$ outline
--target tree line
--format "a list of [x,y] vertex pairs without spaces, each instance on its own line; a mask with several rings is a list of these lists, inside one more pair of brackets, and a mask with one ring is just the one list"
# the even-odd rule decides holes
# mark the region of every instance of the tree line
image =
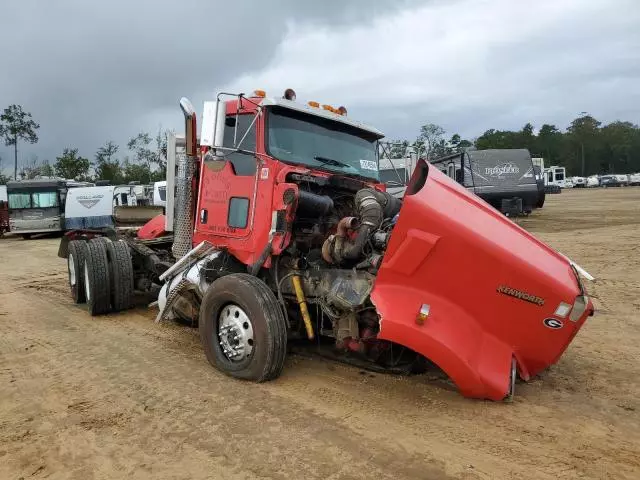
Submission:
[[[640,172],[640,127],[630,122],[615,121],[605,125],[584,111],[564,131],[552,124],[543,124],[537,131],[530,122],[517,131],[489,129],[473,140],[464,139],[457,133],[447,138],[445,129],[431,122],[422,126],[416,139],[412,142],[404,138],[385,143],[381,153],[391,158],[401,158],[414,151],[421,157],[432,159],[462,151],[467,148],[492,149],[526,148],[535,156],[543,156],[546,165],[558,165],[566,167],[570,175],[586,175],[612,173],[631,173]],[[132,181],[147,183],[165,178],[166,165],[167,132],[160,129],[155,137],[143,131],[129,140],[126,145],[129,155],[119,156],[120,147],[112,141],[107,142],[97,150],[91,160],[80,155],[77,148],[65,148],[52,164],[47,160],[40,161],[34,156],[18,171],[18,142],[36,143],[39,126],[20,105],[10,105],[0,116],[0,139],[4,140],[6,146],[14,146],[14,177],[29,179],[38,176],[56,176],[80,180],[107,180],[114,183],[126,183]],[[0,185],[9,179],[3,174],[0,158]]]
[[558,165],[566,167],[570,175],[586,176],[595,174],[614,173],[633,173],[640,172],[640,127],[630,122],[622,121],[615,121],[605,125],[584,111],[563,131],[553,124],[543,124],[537,132],[532,124],[528,122],[518,131],[489,129],[472,141],[463,139],[456,133],[447,140],[445,130],[434,124],[423,125],[415,141],[395,140],[390,143],[386,152],[390,158],[401,158],[407,155],[409,151],[416,152],[419,156],[433,159],[459,152],[467,148],[483,149],[500,149],[527,148],[533,156],[539,156],[545,158],[545,166]]
[[[37,132],[39,125],[32,120],[30,113],[26,112],[18,105],[10,105],[0,116],[0,136],[4,141],[6,146],[14,146],[14,178],[29,179],[40,177],[59,177],[84,181],[106,180],[118,184],[134,181],[146,184],[166,178],[167,131],[160,128],[155,137],[144,131],[131,138],[126,145],[129,154],[119,157],[120,146],[112,141],[108,141],[96,151],[91,160],[81,155],[77,148],[68,147],[52,162],[46,159],[41,161],[33,154],[18,170],[17,153],[18,140],[34,144],[38,141]],[[6,183],[10,178],[3,174],[0,158],[0,184]]]

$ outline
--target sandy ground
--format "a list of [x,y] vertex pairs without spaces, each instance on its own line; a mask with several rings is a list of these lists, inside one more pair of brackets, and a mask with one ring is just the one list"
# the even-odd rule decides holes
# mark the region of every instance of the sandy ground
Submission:
[[260,385],[235,381],[211,369],[205,361],[196,331],[182,326],[153,324],[155,312],[142,310],[92,319],[83,309],[72,305],[67,290],[65,262],[56,257],[58,239],[0,239],[0,479],[62,478],[289,479],[568,479],[573,478],[640,479],[640,187],[594,191],[569,191],[549,197],[546,207],[520,223],[599,277],[589,290],[597,298],[598,314],[591,318],[558,364],[528,384],[518,384],[513,404],[468,400],[426,376],[405,378],[375,374],[313,358],[290,356],[281,379]]

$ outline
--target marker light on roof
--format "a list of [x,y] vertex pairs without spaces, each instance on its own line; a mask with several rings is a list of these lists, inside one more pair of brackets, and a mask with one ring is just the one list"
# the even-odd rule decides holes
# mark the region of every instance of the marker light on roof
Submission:
[[254,96],[257,97],[263,98],[266,97],[266,92],[263,90],[255,90],[254,92]]
[[309,101],[308,104],[311,107],[315,108],[319,108],[320,106],[321,105],[317,102],[313,101]]
[[337,109],[336,113],[340,114],[341,115],[346,116],[347,114],[347,110],[344,106],[341,106]]
[[328,111],[335,112],[335,110],[332,106],[328,105],[322,105],[322,107],[323,109]]
[[289,88],[285,90],[284,94],[284,98],[291,101],[295,101],[296,99],[296,94],[294,90],[290,88]]

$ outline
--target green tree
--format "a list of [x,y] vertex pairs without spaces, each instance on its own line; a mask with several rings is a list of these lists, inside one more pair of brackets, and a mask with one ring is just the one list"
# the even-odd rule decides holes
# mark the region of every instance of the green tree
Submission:
[[51,165],[48,160],[44,160],[40,166],[40,175],[44,177],[55,177],[55,173],[54,169]]
[[36,143],[38,139],[36,131],[40,126],[32,119],[32,115],[28,112],[23,111],[22,106],[13,104],[6,108],[0,116],[0,136],[4,141],[6,146],[14,145],[14,178],[17,179],[18,171],[18,141],[21,139],[32,144]]
[[432,159],[434,153],[440,144],[445,131],[441,126],[431,123],[421,126],[419,135],[415,143],[421,146],[425,156],[429,159]]
[[94,164],[96,173],[96,179],[101,180],[107,180],[114,184],[123,182],[123,176],[122,167],[119,160],[115,156],[119,149],[118,145],[111,141],[109,141],[103,146],[98,149],[95,155],[95,160]]
[[148,183],[152,181],[153,177],[152,173],[147,164],[143,164],[130,162],[129,158],[125,158],[123,165],[124,181],[126,183],[134,181],[142,183]]
[[567,130],[567,137],[568,143],[565,152],[567,165],[572,172],[580,172],[581,175],[586,175],[588,171],[593,171],[597,169],[598,159],[598,150],[601,146],[600,126],[601,122],[597,120],[586,112],[582,112],[579,117],[573,120]]
[[87,177],[90,166],[89,160],[83,157],[78,154],[78,149],[70,148],[65,148],[62,155],[56,158],[56,162],[54,165],[55,172],[59,176],[66,179],[86,179]]

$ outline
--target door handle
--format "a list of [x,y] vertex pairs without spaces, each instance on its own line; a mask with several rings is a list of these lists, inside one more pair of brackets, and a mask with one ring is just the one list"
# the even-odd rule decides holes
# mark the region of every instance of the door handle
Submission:
[[207,223],[208,213],[207,209],[201,209],[200,214],[200,222],[201,224],[205,224]]

